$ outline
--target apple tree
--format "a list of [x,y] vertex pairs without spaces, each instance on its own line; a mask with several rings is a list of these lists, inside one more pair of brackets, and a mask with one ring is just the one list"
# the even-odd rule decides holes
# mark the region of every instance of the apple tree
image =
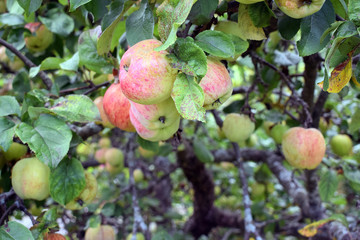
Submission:
[[360,239],[360,0],[138,0],[0,0],[0,239],[75,239],[96,240],[229,239],[332,239],[343,240]]

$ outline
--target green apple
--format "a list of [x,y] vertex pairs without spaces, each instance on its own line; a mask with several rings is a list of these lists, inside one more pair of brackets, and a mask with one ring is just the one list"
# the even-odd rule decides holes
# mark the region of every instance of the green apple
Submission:
[[33,52],[41,52],[48,48],[53,41],[53,34],[50,30],[46,28],[46,26],[39,22],[32,22],[34,23],[29,23],[25,25],[25,28],[29,29],[32,34],[33,35],[27,36],[25,38],[25,44],[28,49]]
[[137,168],[138,169],[134,169],[133,174],[135,182],[136,183],[138,183],[144,180],[144,175],[141,169]]
[[352,154],[353,144],[351,139],[348,135],[344,134],[339,134],[332,137],[332,139],[330,141],[330,145],[333,152],[334,153],[339,156],[341,157],[350,155]]
[[5,152],[3,152],[3,154],[4,158],[8,161],[17,160],[26,155],[26,154],[28,150],[27,146],[16,142],[12,142],[8,150]]
[[327,121],[324,117],[320,117],[319,124],[319,128],[322,133],[325,134],[329,127],[330,127],[330,123],[328,122]]
[[300,127],[294,127],[287,130],[283,136],[282,143],[282,150],[286,160],[290,163],[293,167],[301,169],[315,169],[321,162],[325,154],[326,147],[324,138],[321,132],[315,128],[311,128],[307,129]]
[[244,4],[251,4],[264,1],[265,0],[236,0],[236,1],[241,3]]
[[275,2],[281,11],[283,12],[290,17],[298,19],[299,18],[303,18],[307,16],[311,15],[319,11],[322,7],[325,1],[326,0],[311,0],[307,1],[303,0],[275,0]]
[[119,149],[115,148],[110,148],[106,150],[105,154],[104,158],[105,157],[106,164],[105,166],[108,172],[112,174],[117,174],[121,172],[123,170],[124,166],[124,156],[123,152]]
[[[136,240],[145,240],[145,238],[143,234],[141,233],[136,233]],[[132,235],[132,233],[128,235],[126,239],[127,240],[132,240],[133,233]]]
[[230,170],[236,168],[236,167],[233,163],[229,162],[221,162],[220,165],[221,168],[225,170]]
[[231,113],[226,115],[225,120],[224,118],[222,129],[226,137],[232,142],[241,142],[249,138],[250,136],[253,132],[255,128],[255,124],[251,120],[249,116],[247,115],[235,113]]
[[113,227],[109,225],[101,225],[95,228],[88,228],[85,233],[85,240],[116,240],[116,235]]
[[155,48],[162,46],[163,43],[155,39],[148,39],[139,42],[129,48],[121,58],[119,76],[121,87],[123,94],[130,100],[137,103],[150,105],[153,104],[157,104],[169,98],[171,94],[174,82],[178,73],[176,69],[172,67],[170,61],[166,55],[170,54],[166,51],[156,51]]
[[262,125],[263,129],[264,129],[266,134],[269,136],[271,136],[270,131],[271,133],[271,129],[275,124],[276,123],[269,121],[264,121]]
[[254,199],[262,198],[266,195],[264,195],[266,190],[266,188],[265,184],[260,183],[256,182],[255,182],[250,185],[251,191],[251,197]]
[[94,150],[90,144],[85,143],[81,143],[77,146],[76,150],[77,154],[81,156],[88,156],[94,153]]
[[77,210],[81,209],[92,202],[96,196],[97,192],[97,181],[95,177],[90,173],[86,171],[85,172],[85,177],[86,185],[82,192],[73,200],[66,204],[65,208],[71,210]]
[[111,147],[111,142],[110,138],[106,137],[102,137],[99,141],[98,144],[100,147],[101,148],[107,148]]
[[42,200],[46,199],[49,195],[50,188],[49,184],[50,170],[48,166],[43,163],[37,158],[33,157],[34,158],[26,158],[18,161],[12,169],[12,175],[11,180],[13,188],[15,192],[20,198],[25,199],[29,199]]
[[123,93],[121,87],[120,83],[113,83],[106,91],[103,100],[103,108],[108,120],[115,126],[122,130],[134,133],[135,129],[130,120],[129,112],[130,106],[130,102]]
[[276,144],[281,144],[282,140],[282,138],[284,134],[289,128],[287,125],[280,124],[276,124],[276,125],[272,127],[270,131],[270,135],[274,140]]
[[137,133],[143,138],[147,140],[155,142],[169,139],[171,137],[176,133],[179,128],[180,120],[180,116],[177,110],[174,102],[171,97],[166,100],[158,104],[148,105],[144,105],[132,102],[131,101],[130,115],[130,119],[135,128]]

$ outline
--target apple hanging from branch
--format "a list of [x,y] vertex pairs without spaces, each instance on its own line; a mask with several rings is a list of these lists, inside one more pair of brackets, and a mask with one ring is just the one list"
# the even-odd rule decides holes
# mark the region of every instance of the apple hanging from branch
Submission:
[[303,18],[313,14],[319,11],[322,7],[325,1],[326,0],[275,0],[275,2],[281,11],[285,13],[287,15],[293,18],[300,19],[298,18]]

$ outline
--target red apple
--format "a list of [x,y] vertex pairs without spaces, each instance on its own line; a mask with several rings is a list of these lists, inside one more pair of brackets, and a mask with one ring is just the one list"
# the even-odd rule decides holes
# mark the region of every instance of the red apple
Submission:
[[104,110],[103,103],[103,101],[104,97],[100,96],[94,100],[94,102],[98,109],[100,113],[101,121],[102,119],[101,123],[104,127],[111,128],[115,127],[111,124],[111,123],[106,114]]
[[307,129],[300,127],[294,127],[286,131],[282,139],[282,150],[286,160],[293,166],[300,169],[315,169],[321,162],[325,154],[326,147],[324,138],[321,132],[315,128],[311,128]]
[[130,120],[129,113],[130,106],[130,102],[125,96],[122,92],[121,85],[114,83],[107,90],[104,96],[103,101],[103,107],[108,118],[111,123],[115,126],[125,131],[134,132],[135,129]]
[[119,77],[122,90],[125,96],[131,101],[142,104],[157,104],[169,98],[171,94],[173,85],[177,75],[177,70],[172,67],[168,58],[167,57],[168,51],[155,51],[154,49],[162,45],[162,42],[155,39],[149,39],[139,42],[127,50],[121,59]]

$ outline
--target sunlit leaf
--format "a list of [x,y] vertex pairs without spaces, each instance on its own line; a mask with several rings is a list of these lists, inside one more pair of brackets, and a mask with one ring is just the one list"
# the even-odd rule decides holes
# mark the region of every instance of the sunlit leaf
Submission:
[[240,4],[239,6],[238,15],[238,25],[241,30],[241,38],[247,40],[247,39],[252,40],[261,40],[266,39],[265,33],[264,32],[262,28],[258,27],[255,26],[249,14],[248,10],[249,6],[244,4]]
[[312,237],[316,235],[318,231],[318,229],[325,225],[327,223],[334,220],[330,219],[325,219],[323,220],[317,221],[310,224],[299,230],[297,231],[303,236],[308,237]]

